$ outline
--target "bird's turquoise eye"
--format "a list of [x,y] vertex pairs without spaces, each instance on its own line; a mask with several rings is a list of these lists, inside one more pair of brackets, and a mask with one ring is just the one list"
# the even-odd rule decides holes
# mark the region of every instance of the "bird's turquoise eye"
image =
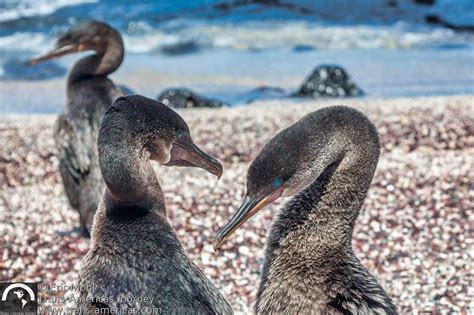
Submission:
[[183,130],[179,129],[177,131],[176,129],[175,135],[176,133],[176,137],[180,138],[183,134],[184,133]]
[[276,179],[274,180],[273,181],[273,185],[276,189],[277,188],[281,187],[282,183],[282,180],[280,179]]

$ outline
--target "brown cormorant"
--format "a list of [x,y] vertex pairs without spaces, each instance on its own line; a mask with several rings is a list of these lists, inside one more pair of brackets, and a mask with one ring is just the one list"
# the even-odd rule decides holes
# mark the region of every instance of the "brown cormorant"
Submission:
[[228,314],[233,312],[224,298],[193,262],[189,260],[167,217],[164,194],[149,160],[154,160],[162,165],[196,167],[202,168],[219,177],[222,173],[222,167],[219,162],[199,149],[193,142],[187,124],[178,114],[164,104],[137,95],[118,98],[104,115],[98,138],[98,149],[99,163],[106,188],[94,219],[91,248],[83,260],[79,276],[80,297],[77,306],[81,312],[94,313],[101,310],[108,313],[127,314]]
[[247,177],[247,192],[243,203],[234,216],[216,235],[216,249],[246,220],[261,209],[281,196],[295,195],[281,210],[275,219],[267,239],[264,264],[255,307],[256,314],[396,314],[396,308],[391,299],[354,254],[351,243],[354,225],[374,174],[380,153],[379,139],[375,127],[360,111],[344,106],[326,107],[309,114],[292,126],[282,131],[267,143],[249,167]]
[[31,60],[30,64],[52,59],[68,54],[92,50],[94,54],[84,57],[75,64],[68,75],[67,84],[67,98],[64,111],[57,119],[54,133],[59,163],[59,168],[68,200],[73,208],[79,212],[81,232],[84,236],[88,236],[88,227],[90,226],[104,187],[100,174],[97,158],[97,134],[103,114],[116,98],[124,94],[107,76],[116,70],[122,62],[124,57],[124,48],[121,36],[117,30],[102,22],[91,21],[83,23],[70,29],[58,39],[55,48],[46,54]]

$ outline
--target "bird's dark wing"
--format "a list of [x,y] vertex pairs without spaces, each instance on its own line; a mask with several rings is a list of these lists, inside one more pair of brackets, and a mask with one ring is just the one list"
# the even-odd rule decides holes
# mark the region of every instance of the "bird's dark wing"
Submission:
[[[342,314],[353,314],[362,315],[366,314],[389,315],[394,315],[398,314],[395,306],[390,298],[376,280],[359,261],[354,255],[349,261],[347,265],[343,266],[339,272],[335,272],[333,276],[339,279],[332,282],[336,285],[329,287],[328,292],[332,297],[332,301],[328,304],[328,308],[339,312]],[[347,277],[347,273],[352,276]]]
[[[57,154],[59,161],[59,167],[63,180],[67,195],[73,207],[77,209],[79,201],[78,199],[79,193],[79,183],[83,177],[89,173],[92,162],[91,150],[85,143],[77,130],[72,126],[64,115],[60,115],[57,120],[55,131],[55,139],[57,150]],[[87,134],[88,130],[84,130],[81,132]],[[88,129],[86,125],[83,129]]]

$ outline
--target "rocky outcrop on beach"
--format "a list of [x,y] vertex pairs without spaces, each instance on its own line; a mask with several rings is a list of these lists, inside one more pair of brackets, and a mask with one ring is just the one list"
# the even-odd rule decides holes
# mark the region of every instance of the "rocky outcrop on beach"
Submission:
[[297,92],[293,94],[293,96],[304,97],[311,97],[315,98],[322,97],[350,97],[363,95],[364,93],[352,80],[345,70],[341,67],[336,65],[322,65],[315,68],[315,69],[307,79],[302,84]]
[[226,105],[224,102],[206,97],[198,94],[189,89],[185,88],[171,88],[162,92],[157,98],[157,100],[168,106],[175,108],[199,108],[206,107],[217,108]]

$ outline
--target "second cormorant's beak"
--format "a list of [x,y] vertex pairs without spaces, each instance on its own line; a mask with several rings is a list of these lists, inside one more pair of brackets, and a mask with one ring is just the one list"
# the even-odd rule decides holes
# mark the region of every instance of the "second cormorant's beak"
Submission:
[[82,44],[74,43],[70,43],[72,44],[59,45],[43,55],[36,57],[32,59],[27,63],[30,65],[34,65],[41,62],[48,60],[54,59],[68,54],[79,52],[86,50],[86,47]]
[[217,252],[221,246],[233,233],[236,230],[251,217],[266,206],[274,201],[279,198],[282,194],[284,190],[283,184],[282,186],[265,195],[253,197],[254,196],[246,196],[242,204],[234,215],[230,220],[224,227],[219,230],[215,237],[214,248]]
[[173,143],[170,154],[172,155],[169,162],[164,165],[171,166],[198,167],[203,169],[215,175],[220,178],[223,172],[223,168],[219,161],[204,152],[198,147],[193,143],[191,139],[183,139]]

